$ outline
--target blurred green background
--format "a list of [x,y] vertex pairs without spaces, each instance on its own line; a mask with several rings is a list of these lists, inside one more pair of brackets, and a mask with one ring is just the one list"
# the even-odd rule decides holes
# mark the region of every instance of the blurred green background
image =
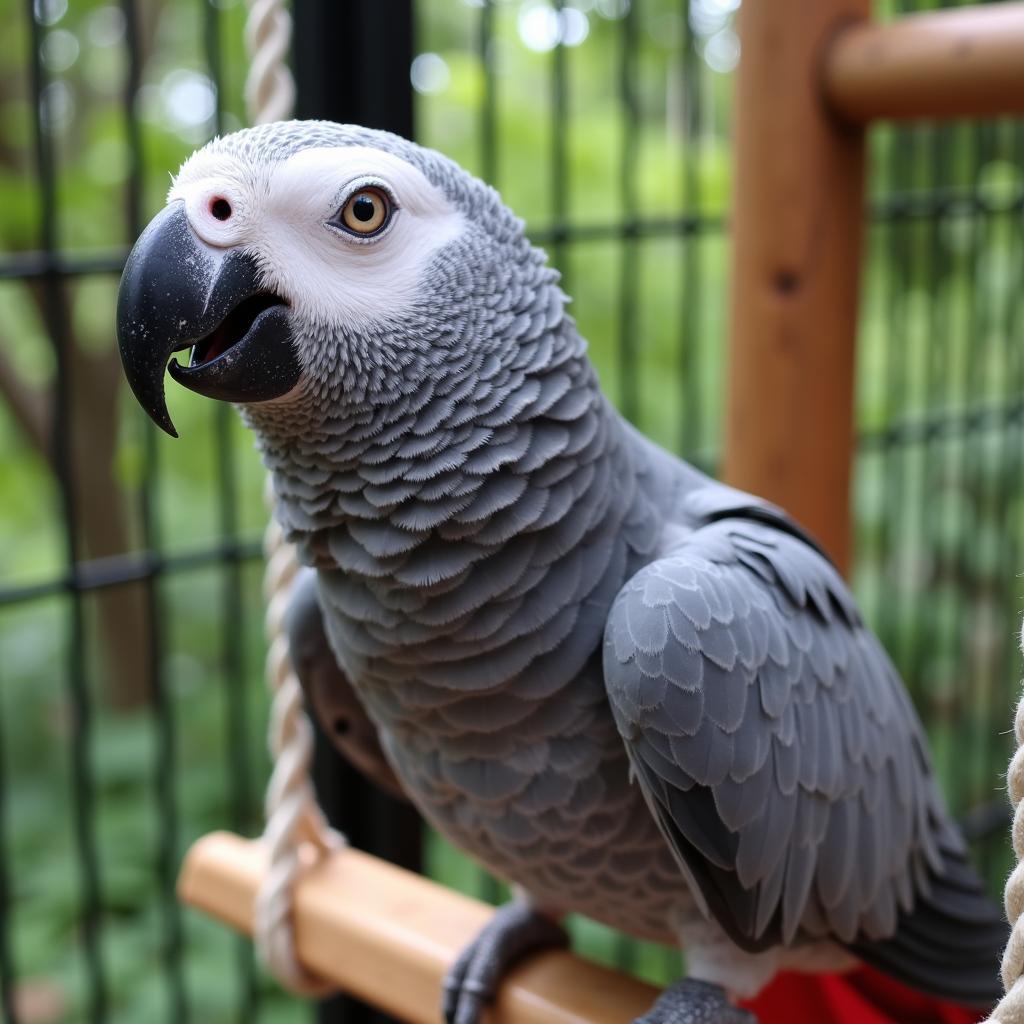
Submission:
[[[117,264],[131,240],[132,121],[123,94],[130,75],[125,12],[137,14],[141,84],[134,98],[143,162],[142,219],[159,209],[171,175],[193,147],[244,124],[244,6],[237,0],[145,0],[134,7],[101,0],[0,0],[0,480],[0,868],[9,892],[0,912],[21,1020],[30,1024],[88,1020],[81,901],[83,829],[94,833],[102,910],[96,954],[108,979],[111,1022],[175,1019],[168,1009],[167,943],[179,945],[192,1020],[307,1021],[310,1013],[252,967],[248,945],[189,911],[176,938],[168,881],[187,844],[210,828],[231,827],[255,833],[266,772],[260,538],[265,521],[260,462],[232,412],[173,388],[169,406],[183,440],[157,437],[122,385],[112,329]],[[929,728],[946,790],[957,813],[1000,801],[1019,671],[1015,641],[1022,605],[1024,498],[1024,331],[1024,131],[1019,121],[873,130],[858,388],[859,447],[855,493],[857,594],[902,669]],[[574,0],[558,9],[540,0],[418,0],[416,60],[417,137],[493,180],[563,270],[579,322],[610,396],[655,439],[713,470],[720,449],[727,275],[732,72],[740,53],[733,22],[740,0]],[[69,431],[78,554],[90,560],[148,548],[160,550],[159,614],[162,692],[149,690],[152,635],[141,587],[92,591],[77,623],[64,588],[69,552],[51,442],[58,408]],[[47,244],[32,108],[32,54],[39,42],[44,132],[55,156],[55,240],[61,260],[80,269],[59,286],[64,309],[53,313],[53,291],[18,270]],[[677,970],[676,956],[578,921],[580,948],[657,981]],[[430,872],[452,886],[494,898],[500,889],[432,836],[425,849]],[[1000,830],[976,847],[995,894],[1008,865],[1007,844]],[[67,337],[71,393],[56,392],[53,332]],[[86,707],[92,716],[84,744],[72,724]],[[83,785],[95,805],[87,822],[80,816]],[[74,658],[76,629],[84,640],[85,660]],[[884,3],[879,18],[907,9]]]

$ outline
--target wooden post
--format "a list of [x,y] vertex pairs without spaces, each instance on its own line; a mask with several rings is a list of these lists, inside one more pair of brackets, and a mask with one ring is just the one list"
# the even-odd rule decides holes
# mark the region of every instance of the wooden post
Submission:
[[731,316],[724,476],[732,484],[764,496],[784,506],[819,538],[843,570],[850,552],[849,481],[853,441],[853,378],[861,250],[864,165],[863,130],[843,124],[826,107],[822,85],[824,58],[831,39],[846,26],[869,16],[871,0],[746,0],[740,14],[741,57],[737,83]]

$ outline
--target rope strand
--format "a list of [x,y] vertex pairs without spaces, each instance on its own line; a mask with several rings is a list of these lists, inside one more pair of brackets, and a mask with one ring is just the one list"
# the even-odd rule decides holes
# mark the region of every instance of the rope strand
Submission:
[[1009,765],[1007,776],[1009,797],[1014,810],[1012,828],[1012,843],[1017,862],[1006,883],[1004,897],[1007,919],[1013,927],[1002,958],[1001,976],[1006,993],[988,1019],[987,1024],[1024,1024],[1024,898],[1024,696],[1022,696],[1015,714],[1014,730],[1017,746]]
[[[266,822],[262,840],[267,849],[268,869],[256,898],[254,920],[255,945],[265,963],[282,984],[298,993],[316,998],[331,993],[333,987],[303,970],[296,957],[293,912],[295,886],[301,874],[325,854],[344,845],[344,836],[330,828],[316,801],[310,775],[313,752],[313,730],[305,712],[301,687],[290,663],[285,619],[298,564],[293,546],[287,543],[280,527],[272,518],[265,534],[264,548],[267,564],[263,585],[267,606],[265,625],[268,639],[267,679],[272,695],[268,743],[274,766],[264,800]],[[291,18],[280,0],[250,0],[245,35],[251,62],[244,95],[253,124],[288,118],[294,106],[295,86],[287,61],[291,37]],[[265,496],[269,508],[273,508],[274,494],[268,477]]]
[[[263,837],[268,853],[268,870],[255,902],[255,931],[257,950],[278,979],[290,989],[309,996],[326,995],[332,988],[309,974],[297,963],[292,915],[295,884],[303,872],[326,852],[341,847],[345,838],[330,828],[317,804],[310,777],[313,748],[313,732],[304,710],[301,687],[290,663],[285,625],[289,597],[298,566],[293,547],[286,542],[279,526],[273,519],[266,530],[265,547],[267,562],[264,585],[267,602],[266,630],[270,643],[267,659],[268,684],[274,696],[271,710],[268,741],[274,765],[265,798],[266,823]],[[272,494],[268,479],[268,497]]]
[[246,44],[250,59],[250,66],[245,85],[246,106],[252,123],[257,124],[289,118],[294,108],[295,86],[287,61],[291,40],[291,17],[280,0],[248,0],[249,12],[245,29]]

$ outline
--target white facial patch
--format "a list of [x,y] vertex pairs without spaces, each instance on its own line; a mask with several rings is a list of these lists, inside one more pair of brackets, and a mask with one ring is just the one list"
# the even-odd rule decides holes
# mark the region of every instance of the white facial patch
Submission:
[[[287,160],[264,168],[239,166],[232,158],[219,155],[204,162],[202,150],[184,165],[168,198],[185,200],[188,218],[197,234],[212,246],[242,246],[257,256],[266,277],[265,284],[288,301],[299,319],[311,324],[347,326],[354,329],[390,319],[413,303],[432,255],[462,232],[463,216],[416,167],[391,154],[369,147],[344,146],[303,150]],[[347,197],[365,183],[380,185],[395,198],[395,206],[388,226],[376,237],[361,238],[332,225]],[[212,203],[221,196],[231,204],[233,214],[225,221],[215,219]]]

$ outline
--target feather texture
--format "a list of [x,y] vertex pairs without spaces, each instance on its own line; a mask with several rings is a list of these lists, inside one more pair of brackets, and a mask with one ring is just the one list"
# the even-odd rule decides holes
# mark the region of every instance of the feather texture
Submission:
[[[384,133],[319,121],[253,128],[214,142],[185,166],[178,190],[231,166],[235,191],[249,184],[253,224],[281,169],[313,149],[387,154],[380,166],[409,165],[431,194],[400,194],[396,217],[443,209],[444,244],[426,245],[411,288],[408,250],[367,280],[380,295],[390,273],[407,283],[400,302],[336,317],[318,296],[292,306],[293,341],[303,366],[301,385],[281,400],[243,408],[274,481],[279,522],[317,576],[318,597],[341,691],[349,684],[403,789],[437,827],[470,854],[553,910],[577,910],[637,935],[690,942],[693,963],[717,961],[726,934],[734,954],[776,946],[829,951],[836,941],[918,987],[979,1002],[994,998],[1000,922],[963,859],[962,845],[936,790],[921,728],[891,664],[862,623],[850,593],[810,538],[773,505],[719,484],[653,445],[619,417],[605,400],[552,268],[494,192],[436,153]],[[285,290],[295,268],[276,265],[273,238],[260,253],[269,286]],[[309,275],[338,290],[343,271],[329,261]],[[360,267],[376,265],[371,245],[361,248]],[[325,155],[305,163],[330,173]]]

